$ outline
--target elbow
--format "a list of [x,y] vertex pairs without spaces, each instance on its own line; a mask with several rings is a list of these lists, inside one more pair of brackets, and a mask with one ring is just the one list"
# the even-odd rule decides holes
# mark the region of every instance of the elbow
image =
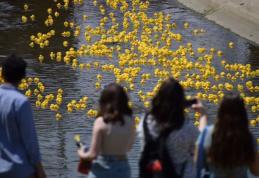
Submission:
[[98,154],[97,152],[89,152],[88,156],[87,154],[87,159],[89,160],[93,160],[97,158]]
[[92,160],[96,159],[98,155],[99,154],[95,153],[91,155],[90,158]]

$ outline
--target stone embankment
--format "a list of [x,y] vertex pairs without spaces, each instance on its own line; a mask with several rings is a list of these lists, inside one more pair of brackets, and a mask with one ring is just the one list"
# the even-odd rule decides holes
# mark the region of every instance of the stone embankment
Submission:
[[247,39],[259,44],[259,0],[178,0],[179,2],[192,9],[202,14],[210,20],[214,21],[218,24],[224,27],[229,29],[235,33]]

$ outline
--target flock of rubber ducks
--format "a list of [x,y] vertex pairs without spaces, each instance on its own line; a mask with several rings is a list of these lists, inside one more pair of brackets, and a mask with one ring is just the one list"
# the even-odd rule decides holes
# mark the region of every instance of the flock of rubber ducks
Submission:
[[[64,31],[59,34],[54,29],[55,20],[69,9],[71,5],[76,6],[82,6],[85,0],[54,0],[54,6],[46,10],[47,17],[43,23],[50,29],[46,33],[40,32],[30,36],[29,47],[42,49],[48,47],[53,37],[57,35],[62,36],[64,40],[62,45],[67,51],[63,53],[59,51],[50,51],[48,55],[39,54],[38,59],[41,64],[46,60],[52,60],[58,62],[62,62],[72,67],[81,71],[87,71],[94,70],[99,72],[96,77],[96,82],[94,86],[98,92],[103,86],[103,74],[108,73],[114,76],[116,82],[122,84],[126,90],[137,94],[138,98],[145,108],[149,108],[151,99],[156,94],[162,81],[170,76],[177,78],[185,89],[195,91],[198,98],[216,104],[223,98],[225,92],[232,91],[239,91],[249,109],[257,118],[250,121],[251,126],[259,126],[259,99],[256,95],[259,91],[259,87],[250,80],[251,79],[259,76],[259,70],[252,70],[250,64],[229,63],[225,60],[223,52],[219,49],[202,47],[194,48],[192,43],[183,43],[184,36],[180,33],[175,32],[179,24],[172,22],[172,18],[170,14],[166,14],[162,12],[156,12],[152,15],[148,15],[149,1],[132,0],[130,3],[125,0],[106,0],[106,4],[97,0],[93,0],[93,5],[98,8],[102,17],[99,21],[99,25],[94,27],[89,24],[84,28],[72,21],[64,21]],[[25,78],[19,88],[25,91],[25,95],[29,97],[33,96],[37,97],[35,103],[37,107],[44,109],[49,109],[56,112],[56,120],[63,119],[59,109],[65,104],[67,108],[67,112],[85,111],[88,117],[96,117],[97,113],[95,109],[87,109],[88,96],[85,96],[78,100],[72,100],[68,103],[63,103],[63,91],[60,87],[56,94],[44,94],[45,87],[39,78]],[[34,14],[29,14],[30,5],[24,3],[24,8],[25,14],[21,18],[22,23],[27,23],[37,20]],[[72,36],[77,37],[82,33],[85,38],[85,43],[76,48],[67,39]],[[183,30],[188,30],[194,37],[207,31],[203,29],[191,29],[191,24],[186,21],[183,25]],[[79,59],[85,56],[107,58],[106,62],[96,60],[91,62],[83,62]],[[152,90],[144,92],[143,87],[155,79],[156,83]],[[225,45],[231,50],[236,47],[232,41]],[[221,66],[216,68],[213,62],[216,60],[221,61]],[[81,17],[86,23],[89,17],[85,14]],[[122,22],[118,22],[117,15],[122,16]],[[199,113],[194,113],[195,118],[199,117]],[[138,124],[140,118],[136,116],[136,121]],[[198,125],[198,119],[193,124]],[[107,8],[113,9],[108,13]],[[130,104],[134,107],[134,103]]]

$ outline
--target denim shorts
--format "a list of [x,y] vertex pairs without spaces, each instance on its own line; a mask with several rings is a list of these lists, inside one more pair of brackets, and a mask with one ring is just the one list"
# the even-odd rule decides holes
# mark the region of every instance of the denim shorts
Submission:
[[89,173],[88,178],[131,178],[130,167],[127,159],[119,159],[115,156],[109,155],[110,156],[105,155],[101,155],[97,157],[97,158],[93,163],[91,169]]

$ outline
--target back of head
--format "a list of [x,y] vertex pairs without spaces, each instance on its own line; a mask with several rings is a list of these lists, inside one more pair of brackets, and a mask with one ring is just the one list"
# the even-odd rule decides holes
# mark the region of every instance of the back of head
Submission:
[[105,87],[101,94],[101,96],[99,102],[99,111],[98,116],[102,116],[104,120],[104,122],[109,123],[109,122],[114,123],[118,121],[119,121],[123,126],[124,122],[123,116],[126,115],[132,116],[132,111],[128,104],[129,100],[127,95],[123,87],[115,83],[112,83]]
[[234,168],[234,167],[250,165],[254,161],[256,152],[254,143],[253,138],[249,130],[248,118],[243,99],[237,95],[233,95],[224,97],[222,101],[218,110],[217,116],[217,120],[214,131],[212,137],[212,143],[208,153],[209,157],[214,165],[218,167],[225,168]]
[[7,82],[16,85],[24,78],[26,74],[26,70],[27,64],[21,57],[18,57],[14,55],[10,55],[12,56],[8,56],[5,60],[3,60],[1,64],[2,70],[2,75],[6,83]]
[[184,122],[184,106],[185,98],[184,91],[182,87],[177,80],[173,79],[174,78],[170,78],[165,81],[161,85],[159,90],[155,97],[153,98],[152,103],[151,114],[153,115],[157,122],[161,131],[161,132],[173,129],[177,129],[181,128]]

